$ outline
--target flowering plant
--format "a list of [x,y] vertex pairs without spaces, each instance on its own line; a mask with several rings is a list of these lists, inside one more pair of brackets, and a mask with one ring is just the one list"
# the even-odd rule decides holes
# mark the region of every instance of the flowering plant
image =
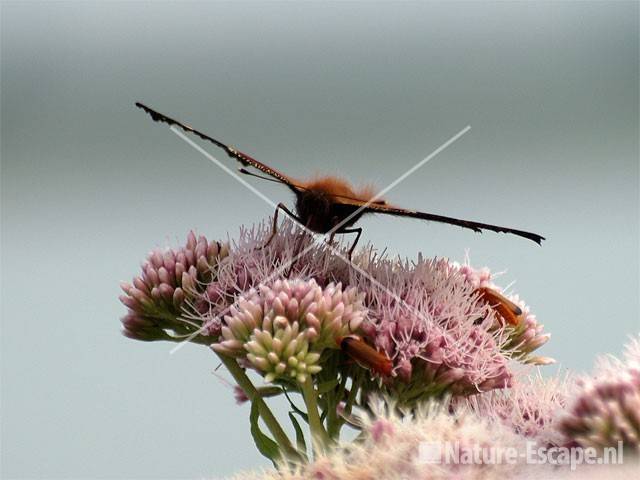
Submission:
[[[585,381],[528,379],[521,374],[525,365],[547,365],[554,361],[535,352],[550,339],[526,304],[516,295],[507,294],[498,286],[489,270],[439,259],[393,260],[369,247],[356,251],[350,263],[343,248],[316,242],[287,221],[269,243],[270,228],[267,222],[241,231],[237,241],[223,244],[189,232],[185,246],[152,251],[131,283],[123,283],[121,300],[129,310],[122,320],[124,334],[135,340],[189,342],[209,346],[234,378],[237,402],[251,402],[250,428],[258,450],[279,466],[280,473],[322,471],[322,466],[343,462],[347,451],[366,462],[367,442],[378,445],[386,435],[398,433],[398,418],[412,419],[418,431],[428,424],[443,425],[442,435],[496,437],[512,443],[528,438],[545,445],[578,443],[605,445],[618,438],[638,446],[638,343],[627,356],[634,365],[598,389]],[[297,437],[292,441],[266,402],[267,398],[281,395],[291,403],[288,417]],[[342,444],[340,433],[347,425],[361,431],[354,443]],[[247,374],[248,369],[260,376],[265,384],[256,386]],[[425,435],[415,430],[400,438],[417,440]],[[303,397],[304,409],[292,401],[295,394]],[[620,364],[609,364],[608,371],[621,370]],[[406,444],[405,456],[417,446]],[[261,431],[259,418],[270,432]],[[564,419],[559,412],[571,412]]]

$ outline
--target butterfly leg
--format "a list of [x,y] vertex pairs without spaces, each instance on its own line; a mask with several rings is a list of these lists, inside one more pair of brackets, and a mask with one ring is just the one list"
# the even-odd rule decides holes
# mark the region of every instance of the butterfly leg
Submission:
[[255,248],[259,250],[264,248],[268,246],[271,242],[277,233],[277,226],[279,210],[282,210],[292,218],[298,222],[299,224],[303,223],[300,218],[288,209],[283,203],[279,203],[276,208],[273,218],[272,226],[272,230],[271,234],[266,242],[261,246]]
[[[295,241],[293,253],[291,261],[287,271],[284,277],[290,277],[293,270],[298,260],[298,258],[301,254],[302,247],[304,246],[305,240],[307,236],[307,232],[311,223],[313,219],[311,216],[304,227],[307,230],[297,237]],[[297,217],[293,217],[295,218],[302,224],[302,223]],[[309,250],[305,250],[303,253]]]
[[350,248],[348,252],[348,259],[351,260],[351,257],[354,250],[359,240],[362,233],[362,229],[363,228],[360,227],[356,228],[347,228],[339,230],[337,233],[343,234],[352,233],[357,233],[356,237]]
[[332,232],[329,236],[329,238],[327,242],[329,246],[333,246],[334,240],[336,233],[337,232]]

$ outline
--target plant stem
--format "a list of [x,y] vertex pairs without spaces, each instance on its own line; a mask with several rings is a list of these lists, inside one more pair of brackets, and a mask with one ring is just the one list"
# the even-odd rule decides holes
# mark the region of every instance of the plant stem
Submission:
[[317,395],[313,385],[312,379],[310,375],[308,375],[306,380],[302,385],[302,392],[307,411],[309,425],[314,446],[314,452],[318,446],[322,451],[329,444],[330,440],[328,435],[323,425],[319,415],[317,401]]
[[327,394],[327,409],[328,409],[326,418],[327,428],[327,432],[331,440],[337,440],[339,436],[340,428],[337,416],[336,407],[337,407],[335,398],[332,394]]
[[215,352],[238,384],[243,390],[252,403],[257,402],[260,415],[266,426],[274,437],[282,452],[284,457],[297,459],[300,457],[297,451],[292,445],[289,439],[270,409],[265,402],[242,368],[240,367],[235,359]]
[[352,378],[351,388],[349,392],[347,400],[345,403],[345,407],[344,412],[346,416],[350,415],[352,410],[353,405],[356,399],[359,392],[361,380],[361,375],[357,371]]
[[338,403],[341,402],[346,390],[346,384],[349,377],[344,373],[341,374],[341,379],[336,391],[329,397],[331,401],[329,408],[332,409],[327,412],[327,430],[330,437],[333,441],[339,440],[341,428],[344,423],[343,419],[337,412]]

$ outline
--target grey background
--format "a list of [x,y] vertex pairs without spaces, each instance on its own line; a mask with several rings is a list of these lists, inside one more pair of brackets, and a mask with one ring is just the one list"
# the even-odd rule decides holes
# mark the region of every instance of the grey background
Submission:
[[[512,281],[554,337],[541,352],[558,358],[563,369],[588,370],[598,352],[620,352],[627,335],[638,332],[638,2],[568,3],[304,3],[5,3],[2,9],[2,476],[9,478],[178,478],[225,475],[237,470],[267,464],[254,449],[248,430],[248,408],[235,406],[230,390],[211,374],[217,362],[205,348],[190,346],[170,356],[171,345],[134,343],[119,335],[119,281],[131,279],[149,248],[181,242],[191,227],[215,239],[270,216],[270,207],[237,184],[166,128],[153,123],[132,105],[137,99],[186,121],[295,176],[338,172],[351,179],[384,187],[468,124],[472,130],[387,195],[390,201],[407,207],[532,230],[549,237],[542,249],[525,240],[487,233],[481,236],[452,227],[377,216],[364,220],[365,240],[401,256],[438,255],[461,261],[468,247],[473,264],[503,271],[502,285]],[[284,189],[255,179],[254,185],[275,200],[291,200]],[[206,147],[221,160],[228,161],[218,150]]]

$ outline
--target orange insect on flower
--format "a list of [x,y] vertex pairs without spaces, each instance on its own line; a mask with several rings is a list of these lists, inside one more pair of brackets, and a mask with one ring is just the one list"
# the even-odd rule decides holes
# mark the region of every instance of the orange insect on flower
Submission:
[[496,291],[485,287],[477,289],[481,296],[499,315],[506,323],[514,326],[518,325],[523,314],[522,309],[510,300]]
[[344,352],[362,366],[371,370],[381,375],[390,376],[392,372],[393,364],[391,359],[384,353],[378,351],[369,345],[359,337],[355,335],[350,335],[343,337],[339,337],[337,341],[342,351]]

